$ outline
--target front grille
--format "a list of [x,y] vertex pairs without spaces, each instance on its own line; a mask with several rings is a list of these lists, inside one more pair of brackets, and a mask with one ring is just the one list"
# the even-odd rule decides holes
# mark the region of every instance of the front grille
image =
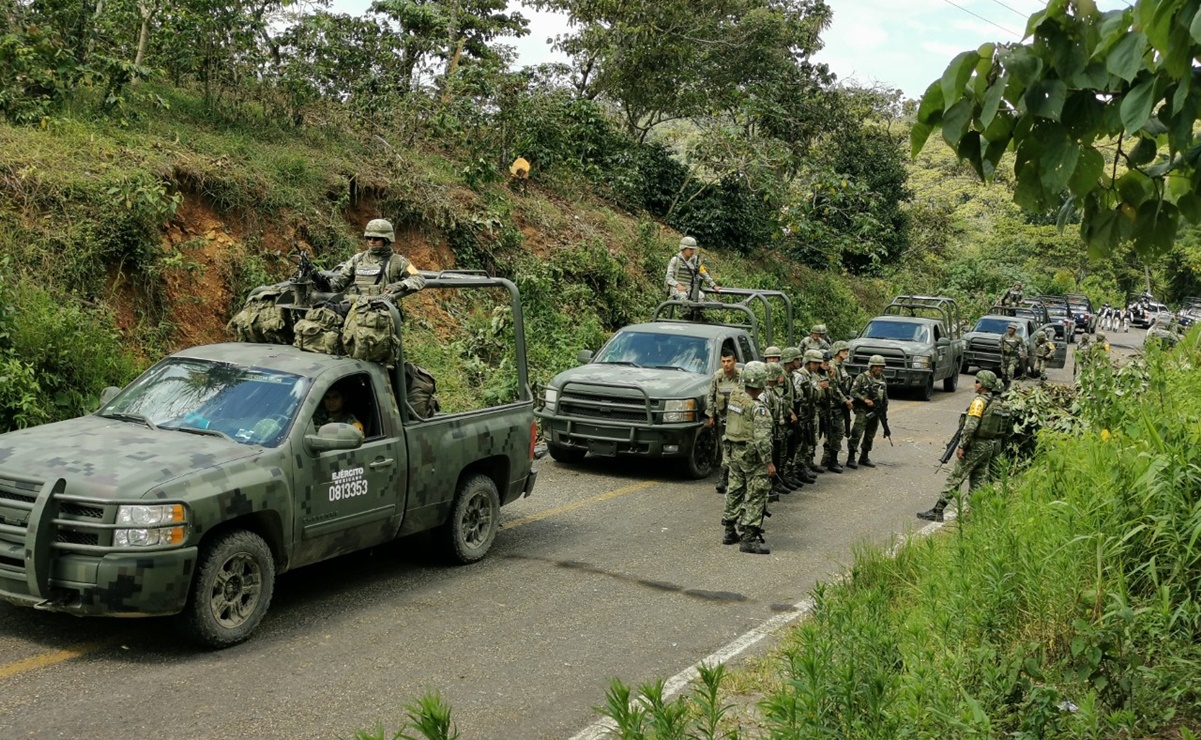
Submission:
[[24,503],[33,504],[36,500],[36,494],[30,495],[23,494],[10,490],[4,488],[0,488],[0,499],[23,502]]
[[571,399],[563,399],[560,403],[560,410],[565,415],[598,419],[628,421],[646,421],[647,417],[644,406],[635,408],[625,405],[606,405],[601,407],[589,405],[579,405],[571,403]]
[[96,506],[89,506],[71,502],[63,502],[60,506],[60,512],[67,515],[86,518],[97,519],[101,519],[105,516],[103,508]]
[[904,355],[894,354],[888,354],[878,351],[867,351],[863,352],[857,352],[851,360],[852,364],[859,365],[867,365],[872,355],[880,354],[885,360],[886,367],[900,368],[904,368],[908,367],[908,361]]
[[99,535],[96,533],[89,533],[69,531],[60,529],[57,533],[56,538],[56,542],[83,545],[99,545]]

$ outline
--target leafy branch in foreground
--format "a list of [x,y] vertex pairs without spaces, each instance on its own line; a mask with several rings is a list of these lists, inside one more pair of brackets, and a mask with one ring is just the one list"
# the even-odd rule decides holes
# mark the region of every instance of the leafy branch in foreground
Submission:
[[1105,254],[1129,239],[1142,255],[1162,254],[1171,246],[1183,221],[1201,224],[1201,141],[1193,128],[1201,111],[1201,80],[1193,75],[1193,59],[1201,54],[1201,0],[1139,0],[1126,9],[1100,13],[1093,0],[1051,0],[1046,9],[1031,16],[1026,29],[1027,44],[990,44],[959,54],[923,95],[910,140],[915,156],[936,128],[941,130],[944,141],[984,179],[992,179],[1006,151],[1014,152],[1015,202],[1034,213],[1058,206],[1060,227],[1080,217],[1081,233],[1092,254]]

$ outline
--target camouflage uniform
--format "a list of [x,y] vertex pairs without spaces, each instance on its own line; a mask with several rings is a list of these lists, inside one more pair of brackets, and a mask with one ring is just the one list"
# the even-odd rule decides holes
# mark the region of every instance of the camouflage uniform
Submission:
[[[704,266],[700,264],[699,254],[694,251],[691,257],[686,257],[683,253],[685,249],[695,250],[697,246],[695,238],[689,237],[683,237],[680,243],[680,251],[669,260],[665,277],[665,283],[669,298],[689,298],[688,293],[697,274],[707,283],[710,288],[717,289],[717,284]],[[685,292],[681,293],[678,289],[678,285],[684,285]]]
[[768,386],[759,398],[768,405],[772,421],[772,462],[777,466],[777,485],[771,490],[774,494],[791,492],[792,488],[783,484],[782,478],[786,465],[785,457],[788,447],[787,431],[790,424],[791,410],[791,388],[787,380],[787,372],[780,363],[767,363],[768,373]]
[[792,384],[797,395],[798,425],[800,439],[793,461],[794,470],[800,472],[812,470],[814,466],[814,459],[819,418],[818,417],[820,394],[821,390],[814,375],[808,368],[808,362],[792,374]]
[[[765,553],[770,551],[760,543],[767,498],[770,487],[768,466],[771,461],[772,445],[772,425],[771,412],[761,396],[757,400],[743,388],[732,393],[729,400],[725,441],[730,451],[730,483],[726,498],[722,521],[726,532],[725,545],[741,540],[741,550],[754,553]],[[744,370],[744,383],[753,388],[756,384],[763,389],[766,385],[766,366],[759,362],[750,362]]]
[[939,499],[932,510],[918,513],[919,518],[934,521],[943,521],[943,512],[951,499],[959,496],[962,483],[967,480],[969,493],[988,481],[991,476],[991,463],[997,453],[1006,430],[1005,417],[1006,413],[1000,400],[1000,381],[991,371],[983,370],[976,375],[982,387],[971,403],[964,417],[958,449],[963,451],[963,459],[958,458]]
[[1007,290],[1000,300],[1000,305],[1005,306],[1022,306],[1024,294],[1020,283]]
[[331,415],[323,406],[319,406],[315,412],[313,417],[315,427],[318,429],[328,423],[338,423],[349,424],[353,426],[361,426],[360,422],[354,414],[345,411],[336,415]]
[[788,368],[801,359],[800,348],[790,346],[782,349],[781,362],[785,370],[783,382],[788,410],[785,433],[785,448],[783,456],[784,467],[779,473],[781,480],[790,488],[794,490],[800,487],[803,483],[813,481],[806,473],[797,469],[796,460],[798,450],[803,442],[798,407],[800,401],[793,383],[794,370]]
[[1035,361],[1035,371],[1041,381],[1047,380],[1046,371],[1046,364],[1053,357],[1056,348],[1054,343],[1048,340],[1045,333],[1040,331],[1036,334]]
[[706,406],[706,416],[714,418],[715,433],[721,447],[722,460],[721,464],[722,470],[721,479],[717,486],[718,491],[724,493],[728,484],[728,462],[729,452],[723,439],[726,419],[728,401],[731,394],[741,386],[741,371],[735,368],[732,376],[727,375],[724,369],[717,371],[711,380]]
[[[873,378],[869,370],[859,375],[852,383],[851,396],[855,406],[855,415],[848,443],[848,467],[856,468],[860,464],[867,464],[871,467],[869,456],[879,425],[878,413],[873,413],[887,398],[887,383],[884,377]],[[868,407],[864,402],[870,398],[875,407]],[[854,460],[858,449],[859,464]],[[873,361],[879,356],[873,356]],[[880,358],[881,365],[884,359]]]
[[834,345],[835,358],[829,364],[830,386],[828,390],[828,403],[830,415],[826,431],[826,439],[822,464],[826,468],[835,472],[841,471],[838,461],[847,432],[844,413],[847,408],[846,403],[850,398],[852,380],[837,356],[840,351],[845,348],[845,343],[839,342]]
[[1022,337],[1016,334],[1016,323],[1009,327],[1015,329],[1015,333],[1011,335],[1007,332],[1000,337],[1001,363],[1000,375],[1006,388],[1015,378],[1020,377],[1020,369],[1024,347]]
[[798,348],[803,352],[811,350],[829,351],[831,346],[824,336],[827,330],[826,324],[819,324],[812,327],[810,335],[802,339]]
[[383,219],[374,219],[367,224],[364,236],[384,240],[384,246],[373,246],[356,254],[333,271],[324,275],[332,292],[348,291],[361,295],[377,295],[381,293],[396,293],[416,291],[425,287],[425,280],[407,258],[393,252],[392,245],[395,235],[391,224]]

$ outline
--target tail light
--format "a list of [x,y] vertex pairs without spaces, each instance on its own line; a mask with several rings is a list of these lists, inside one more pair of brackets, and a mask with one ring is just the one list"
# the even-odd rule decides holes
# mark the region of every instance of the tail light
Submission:
[[535,452],[537,433],[537,422],[535,421],[531,423],[529,451],[529,460],[532,461],[535,459]]

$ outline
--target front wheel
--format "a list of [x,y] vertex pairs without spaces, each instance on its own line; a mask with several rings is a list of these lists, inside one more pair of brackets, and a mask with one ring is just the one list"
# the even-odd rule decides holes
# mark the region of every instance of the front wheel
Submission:
[[682,462],[683,471],[686,476],[695,480],[703,479],[709,476],[711,472],[718,455],[716,428],[703,426],[697,430],[687,455]]
[[959,378],[959,373],[953,373],[943,381],[943,385],[944,391],[952,393],[956,391]]
[[934,380],[933,373],[930,373],[927,377],[926,383],[920,392],[921,399],[925,401],[929,401],[932,399],[934,390]]
[[484,558],[495,539],[499,524],[499,498],[495,481],[484,475],[473,475],[462,482],[456,496],[450,519],[444,526],[443,534],[446,550],[454,561],[461,564],[472,563]]
[[184,611],[177,618],[177,626],[186,638],[208,647],[223,648],[237,644],[247,639],[265,616],[273,595],[275,572],[274,557],[267,543],[258,535],[249,531],[240,530],[225,533],[203,547],[197,570]]

